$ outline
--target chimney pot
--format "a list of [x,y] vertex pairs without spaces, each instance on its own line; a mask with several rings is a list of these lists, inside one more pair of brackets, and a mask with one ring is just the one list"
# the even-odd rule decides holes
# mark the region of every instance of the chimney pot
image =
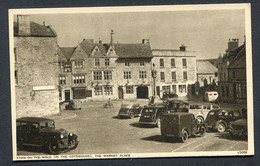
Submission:
[[142,39],[142,44],[149,44],[149,39]]

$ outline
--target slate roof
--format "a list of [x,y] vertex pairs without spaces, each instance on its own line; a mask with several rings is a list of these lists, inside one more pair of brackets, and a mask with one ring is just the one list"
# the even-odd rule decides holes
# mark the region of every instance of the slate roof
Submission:
[[[55,31],[49,26],[40,25],[40,24],[34,22],[30,22],[30,35],[27,36],[43,37],[56,37],[57,35]],[[18,26],[17,22],[14,22],[14,36],[19,36],[18,33]]]
[[149,44],[115,44],[114,47],[116,52],[120,59],[121,58],[152,58],[152,52]]
[[212,64],[208,61],[204,60],[198,60],[196,61],[197,65],[196,63],[197,73],[199,74],[214,73],[218,71],[218,69]]
[[94,50],[94,46],[93,42],[90,42],[89,40],[85,40],[83,41],[79,44],[82,49],[89,55],[91,55],[93,48]]
[[60,47],[61,50],[63,54],[66,58],[66,59],[70,59],[75,49],[75,47]]

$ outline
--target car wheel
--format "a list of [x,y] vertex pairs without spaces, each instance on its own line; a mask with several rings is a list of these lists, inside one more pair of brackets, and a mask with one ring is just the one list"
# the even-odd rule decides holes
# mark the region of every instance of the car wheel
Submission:
[[221,133],[226,131],[226,127],[224,123],[220,122],[221,123],[218,123],[217,127],[217,131]]
[[50,154],[52,154],[56,155],[60,153],[60,149],[57,142],[52,142],[50,143],[49,144],[48,149]]
[[204,136],[206,132],[206,127],[205,126],[201,126],[200,129],[199,134],[200,132],[200,136]]
[[159,118],[156,123],[156,125],[159,129],[161,125],[161,122],[160,118]]
[[129,115],[132,120],[134,117],[134,112],[131,111]]
[[185,129],[182,133],[181,141],[184,142],[186,142],[188,139],[188,133]]
[[70,146],[69,144],[70,149],[76,149],[78,145],[78,140],[76,139],[72,139],[70,142]]
[[204,118],[200,116],[199,115],[196,119],[200,125],[201,124],[204,122]]

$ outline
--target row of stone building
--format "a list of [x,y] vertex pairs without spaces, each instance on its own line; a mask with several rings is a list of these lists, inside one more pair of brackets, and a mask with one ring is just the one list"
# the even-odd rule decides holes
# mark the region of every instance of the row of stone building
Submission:
[[50,114],[54,114],[59,112],[59,102],[74,99],[92,100],[125,99],[148,98],[149,96],[156,95],[162,96],[164,92],[170,92],[178,94],[178,96],[185,96],[188,94],[195,94],[196,90],[194,86],[196,81],[212,78],[217,79],[214,70],[207,72],[201,72],[200,67],[196,65],[196,59],[195,52],[191,51],[187,51],[183,44],[179,49],[151,49],[150,44],[148,39],[144,39],[139,43],[129,44],[113,42],[113,33],[111,30],[111,41],[108,43],[103,43],[100,39],[97,43],[92,39],[83,39],[76,47],[60,47],[57,43],[57,35],[52,27],[31,22],[29,15],[17,15],[17,22],[14,22],[14,48],[13,57],[15,65],[14,78],[16,99],[16,111],[18,117],[27,115],[38,116]]

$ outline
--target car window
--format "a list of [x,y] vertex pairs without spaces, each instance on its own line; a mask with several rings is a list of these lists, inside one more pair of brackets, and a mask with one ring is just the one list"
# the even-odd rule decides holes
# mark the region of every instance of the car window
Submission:
[[219,108],[219,106],[215,105],[213,105],[213,108]]
[[207,109],[207,107],[205,106],[203,106],[203,109]]
[[217,93],[214,93],[214,95],[217,95]]
[[209,111],[211,109],[210,105],[208,105],[207,108]]
[[154,112],[154,110],[152,109],[145,109],[142,111],[147,113],[150,112]]

